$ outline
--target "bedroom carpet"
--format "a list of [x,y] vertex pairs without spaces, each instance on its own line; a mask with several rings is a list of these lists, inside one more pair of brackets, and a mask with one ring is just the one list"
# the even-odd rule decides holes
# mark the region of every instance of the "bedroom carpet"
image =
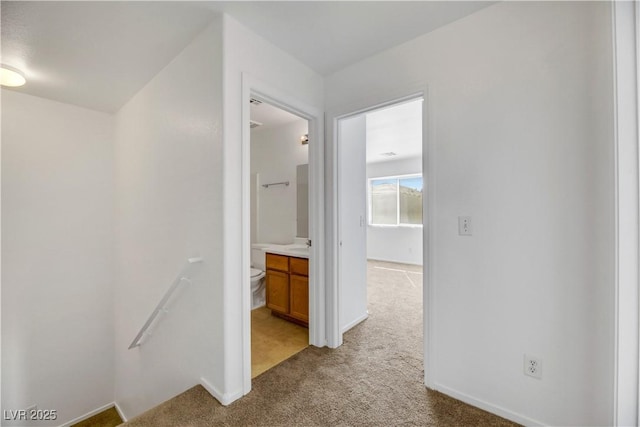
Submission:
[[414,266],[377,262],[368,262],[369,318],[345,334],[344,345],[337,349],[309,347],[253,380],[253,391],[227,407],[222,406],[199,385],[124,424],[131,427],[171,426],[375,426],[408,425],[431,426],[511,426],[516,424],[433,391],[427,390],[423,384],[422,355],[422,302],[421,269]]

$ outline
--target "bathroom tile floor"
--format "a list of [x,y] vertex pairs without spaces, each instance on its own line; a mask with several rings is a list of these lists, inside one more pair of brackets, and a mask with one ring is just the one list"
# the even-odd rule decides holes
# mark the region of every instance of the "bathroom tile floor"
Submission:
[[254,309],[251,313],[252,318],[251,333],[252,348],[251,352],[252,356],[252,379],[308,347],[308,329],[277,317],[271,315],[271,310],[265,307]]

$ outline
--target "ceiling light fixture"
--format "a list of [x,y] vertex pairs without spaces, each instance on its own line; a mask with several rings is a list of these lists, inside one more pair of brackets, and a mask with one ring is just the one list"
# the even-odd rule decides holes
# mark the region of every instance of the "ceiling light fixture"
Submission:
[[15,68],[1,63],[0,68],[0,85],[10,87],[18,87],[23,85],[27,82],[22,72]]

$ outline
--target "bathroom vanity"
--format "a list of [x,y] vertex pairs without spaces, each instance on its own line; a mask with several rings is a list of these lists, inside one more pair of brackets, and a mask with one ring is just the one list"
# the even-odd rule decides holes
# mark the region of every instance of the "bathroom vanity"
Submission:
[[308,283],[309,260],[307,258],[288,255],[285,250],[275,254],[266,249],[266,306],[271,309],[272,314],[303,326],[308,327],[309,314],[308,305],[309,298]]

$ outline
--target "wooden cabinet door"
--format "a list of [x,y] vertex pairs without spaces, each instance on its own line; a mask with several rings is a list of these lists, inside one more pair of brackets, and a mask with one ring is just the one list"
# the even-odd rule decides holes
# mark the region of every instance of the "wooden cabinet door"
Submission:
[[304,276],[308,276],[309,264],[308,259],[293,257],[291,257],[289,262],[290,264],[290,273],[299,275]]
[[285,314],[289,312],[289,275],[286,273],[271,270],[267,270],[266,275],[266,303],[267,307],[275,311]]
[[290,279],[290,316],[294,318],[308,323],[309,318],[308,299],[308,277],[295,275],[291,274]]

